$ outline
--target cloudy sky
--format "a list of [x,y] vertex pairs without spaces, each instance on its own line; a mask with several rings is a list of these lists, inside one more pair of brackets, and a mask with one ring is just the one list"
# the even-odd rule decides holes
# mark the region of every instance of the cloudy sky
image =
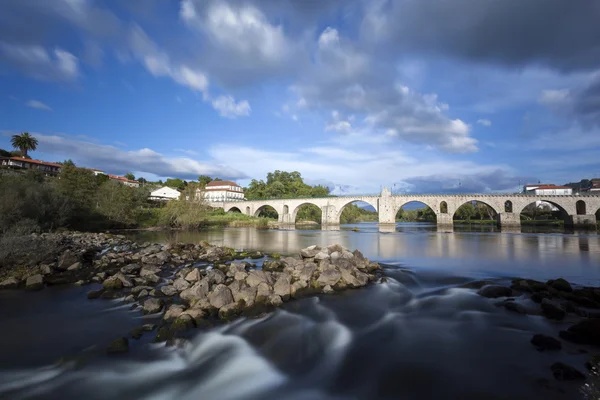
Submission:
[[10,135],[27,130],[40,140],[34,157],[51,161],[72,158],[77,164],[119,174],[130,172],[151,179],[170,177],[194,179],[201,174],[232,179],[244,184],[273,170],[300,171],[308,182],[327,184],[338,193],[376,193],[385,185],[399,192],[516,191],[520,183],[543,181],[560,184],[600,175],[600,2],[595,0],[566,1],[562,0],[222,0],[1,0],[0,15],[0,148],[10,148]]

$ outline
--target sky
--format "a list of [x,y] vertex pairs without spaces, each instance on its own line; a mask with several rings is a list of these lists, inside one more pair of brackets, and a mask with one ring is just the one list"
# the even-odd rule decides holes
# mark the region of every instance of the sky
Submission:
[[121,175],[130,172],[150,180],[171,177],[193,180],[202,175],[234,180],[243,185],[274,170],[299,171],[307,183],[328,185],[334,194],[376,194],[385,186],[395,193],[514,192],[526,183],[563,183],[600,176],[600,2],[594,0],[478,0],[276,0],[3,0],[0,4],[0,148],[10,149],[10,135],[26,131],[37,137],[39,145],[32,157],[48,161],[71,159],[78,165]]

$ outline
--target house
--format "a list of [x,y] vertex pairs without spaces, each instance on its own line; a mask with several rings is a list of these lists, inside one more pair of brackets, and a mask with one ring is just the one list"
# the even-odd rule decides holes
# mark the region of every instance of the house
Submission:
[[130,180],[124,177],[115,175],[108,174],[109,179],[123,184],[127,186],[134,187],[139,187],[140,183],[139,182],[134,180]]
[[212,181],[208,183],[204,189],[197,189],[197,196],[203,196],[204,200],[208,202],[220,202],[243,201],[245,200],[243,188],[234,182],[230,181],[223,180],[219,181]]
[[591,180],[591,186],[589,190],[589,192],[595,193],[599,193],[600,191],[600,178],[595,178]]
[[176,200],[180,198],[181,193],[176,189],[166,186],[155,190],[150,193],[149,199],[156,201],[163,201]]
[[20,157],[0,157],[0,166],[5,168],[18,169],[32,169],[39,170],[48,175],[56,176],[61,172],[62,165],[55,163],[46,162],[39,160],[28,159]]
[[91,169],[91,170],[94,174],[95,176],[100,175],[106,175],[106,173],[104,171],[96,169]]
[[552,184],[529,184],[524,186],[523,193],[527,194],[544,195],[572,195],[572,188],[567,186],[559,186]]

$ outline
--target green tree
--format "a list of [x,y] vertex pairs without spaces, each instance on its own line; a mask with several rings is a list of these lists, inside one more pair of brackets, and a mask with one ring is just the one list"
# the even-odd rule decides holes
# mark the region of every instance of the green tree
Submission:
[[277,198],[312,197],[325,197],[329,195],[329,189],[324,186],[311,186],[305,183],[300,173],[296,171],[292,172],[286,172],[277,170],[267,174],[267,181],[253,179],[245,190],[245,197],[250,200],[256,199]]
[[34,151],[37,149],[38,141],[35,137],[31,136],[28,132],[24,132],[19,135],[13,135],[11,139],[11,143],[14,148],[19,150],[24,158],[28,156],[28,151]]
[[68,159],[58,163],[61,164],[64,166],[69,166],[74,167],[76,166],[74,162],[70,159]]
[[10,157],[12,156],[11,152],[0,148],[0,157]]
[[455,218],[461,220],[466,221],[470,221],[473,216],[475,216],[476,212],[474,205],[471,203],[467,203],[459,207],[455,214]]
[[180,190],[184,190],[186,188],[187,184],[186,182],[178,178],[172,179],[174,178],[170,178],[166,180],[165,185],[166,186]]
[[201,188],[207,187],[205,186],[212,181],[212,178],[210,176],[204,175],[200,175],[198,178],[198,182]]
[[135,180],[135,175],[132,173],[130,172],[126,174],[123,176],[129,180],[133,180],[131,181]]

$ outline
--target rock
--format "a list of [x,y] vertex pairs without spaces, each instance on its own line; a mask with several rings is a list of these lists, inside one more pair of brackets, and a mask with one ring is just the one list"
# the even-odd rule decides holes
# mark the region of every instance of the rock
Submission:
[[160,299],[155,298],[151,298],[146,300],[143,304],[143,310],[144,314],[152,314],[160,312],[162,309],[164,304],[162,300]]
[[148,274],[143,277],[145,283],[150,284],[158,284],[161,280],[162,279],[158,276],[154,274]]
[[187,280],[180,278],[179,278],[174,281],[173,286],[178,292],[180,292],[189,288],[191,285]]
[[109,289],[113,290],[120,289],[124,286],[121,280],[116,276],[112,276],[108,278],[102,284],[104,289]]
[[512,290],[507,287],[499,285],[486,285],[476,293],[481,296],[489,298],[508,297],[512,295]]
[[303,249],[302,249],[300,253],[303,258],[314,258],[321,250],[319,246],[314,245]]
[[543,299],[541,303],[542,312],[547,318],[557,320],[562,320],[567,315],[564,309],[550,300],[548,299]]
[[351,252],[344,250],[341,254],[341,258],[346,259],[352,259],[354,258],[354,254]]
[[206,298],[209,292],[209,285],[207,280],[204,279],[194,284],[192,287],[181,292],[180,295],[181,299],[189,302],[194,301],[201,299]]
[[263,253],[259,251],[257,251],[250,253],[248,256],[248,258],[253,259],[259,259],[264,257],[264,255]]
[[182,314],[172,323],[171,327],[171,331],[174,333],[183,332],[195,328],[195,324],[194,320],[190,315],[186,314]]
[[135,297],[133,295],[129,295],[125,297],[123,301],[126,303],[133,303],[135,301]]
[[167,251],[161,251],[155,255],[155,258],[162,264],[163,264],[167,262],[171,259],[171,254]]
[[121,281],[122,285],[122,287],[129,288],[133,287],[134,286],[132,281],[127,277],[121,273],[119,272],[112,277],[115,277]]
[[558,278],[560,279],[552,280],[549,281],[545,284],[559,291],[566,292],[572,292],[573,290],[569,282],[562,278]]
[[123,353],[127,352],[129,348],[128,345],[128,339],[123,337],[118,339],[117,339],[110,344],[107,349],[107,353],[112,354]]
[[52,267],[50,265],[46,264],[42,264],[41,266],[40,264],[40,273],[44,275],[48,275],[53,273],[54,271]]
[[158,244],[154,244],[156,245],[149,246],[140,251],[139,254],[142,256],[154,254],[159,252],[162,250],[162,246]]
[[144,290],[148,291],[147,292],[153,289],[152,287],[148,286],[137,286],[133,288],[132,287],[131,292],[132,294],[137,296],[138,295]]
[[196,282],[202,279],[199,269],[195,268],[193,270],[186,275],[184,279],[189,282]]
[[265,283],[269,285],[271,284],[271,281],[270,276],[264,271],[254,270],[248,272],[248,276],[246,279],[246,281],[250,287],[256,287],[261,283]]
[[149,291],[145,289],[140,292],[139,293],[137,298],[140,299],[146,297],[150,296],[149,295]]
[[274,294],[279,296],[285,301],[289,300],[291,293],[291,275],[284,273],[282,273],[277,280],[273,288]]
[[282,297],[276,294],[274,294],[269,297],[268,301],[272,306],[277,307],[281,306],[283,303]]
[[262,267],[263,271],[282,271],[284,267],[283,263],[281,263],[277,261],[264,261]]
[[149,332],[153,331],[156,327],[156,325],[152,324],[145,324],[143,325],[133,329],[134,330],[130,331],[130,336],[135,339],[140,339],[145,332]]
[[327,249],[330,254],[334,252],[337,252],[341,254],[343,251],[344,250],[342,246],[338,244],[328,245]]
[[76,262],[67,268],[68,271],[72,271],[81,269],[82,267],[82,266],[81,262]]
[[1,282],[0,283],[0,289],[13,289],[18,287],[20,282],[19,281],[19,280],[13,277],[10,277]]
[[328,252],[324,251],[321,251],[315,255],[314,258],[314,259],[318,261],[328,259],[330,259],[330,256]]
[[585,375],[581,372],[575,368],[561,362],[555,362],[551,367],[554,378],[560,381],[585,380]]
[[180,316],[185,310],[183,306],[181,305],[174,304],[169,307],[169,308],[165,313],[163,317],[164,320],[173,320]]
[[120,269],[121,273],[130,275],[132,274],[136,274],[141,270],[141,266],[139,264],[133,263],[125,266]]
[[236,316],[240,312],[240,308],[236,302],[232,302],[223,306],[219,309],[218,315],[220,319],[229,319]]
[[230,303],[234,302],[234,300],[230,289],[226,286],[222,284],[218,284],[208,296],[208,299],[211,305],[212,306],[218,309]]
[[342,251],[335,251],[330,253],[330,258],[332,261],[341,258]]
[[166,285],[168,286],[164,286],[159,290],[166,296],[173,296],[180,292],[172,285]]
[[344,281],[346,285],[352,288],[357,288],[363,286],[362,282],[357,279],[354,275],[352,275],[351,271],[347,269],[340,269],[341,275],[342,280]]
[[101,289],[97,290],[93,290],[89,291],[87,295],[88,299],[96,299],[100,297],[103,294],[104,290],[105,289]]
[[59,258],[56,267],[57,270],[61,271],[65,271],[71,266],[78,262],[79,260],[78,256],[73,252],[70,250],[66,250]]
[[560,337],[571,342],[581,344],[587,344],[600,346],[600,319],[593,318],[595,319],[585,319],[568,328],[566,331],[561,331],[559,334]]
[[315,264],[311,263],[312,264],[304,264],[294,276],[299,280],[306,282],[308,282],[312,279],[313,275],[317,269],[317,267]]
[[499,303],[498,302],[497,306],[502,307],[504,307],[506,310],[520,314],[527,314],[527,312],[525,308],[521,305],[520,304],[515,302],[516,301],[503,301]]
[[308,282],[303,280],[299,280],[295,282],[294,282],[291,287],[291,296],[293,297],[297,297],[302,291],[308,287]]
[[244,301],[245,306],[249,307],[253,305],[255,301],[257,291],[257,287],[250,287],[243,283],[238,281],[236,281],[229,285],[231,291],[235,302]]
[[159,267],[151,265],[144,265],[140,270],[139,277],[144,277],[158,274],[161,270]]
[[217,269],[212,269],[208,271],[205,279],[207,280],[210,286],[214,285],[218,285],[224,283],[226,278],[224,273],[221,271]]
[[560,341],[552,337],[541,334],[535,334],[531,340],[531,344],[533,344],[537,349],[541,351],[550,350],[559,350],[563,347]]
[[281,264],[285,267],[289,267],[293,269],[303,265],[302,261],[296,258],[290,257],[286,257],[280,260]]
[[328,285],[333,287],[341,278],[341,273],[337,270],[334,268],[329,268],[321,273],[317,281],[321,287],[327,286]]
[[25,289],[27,290],[34,291],[40,290],[44,288],[44,282],[43,277],[41,274],[37,274],[27,278],[25,285]]
[[273,295],[273,290],[271,286],[265,282],[261,282],[256,288],[256,292],[255,303],[263,303],[267,302],[269,298]]
[[534,293],[548,290],[548,286],[541,282],[529,279],[516,279],[512,281],[511,288],[518,291],[529,292],[534,292]]
[[162,294],[163,293],[158,290],[154,289],[149,292],[149,294],[150,296],[155,297],[160,297]]
[[334,291],[333,288],[329,285],[327,285],[323,288],[322,292],[326,294],[330,294],[335,292]]
[[203,309],[199,308],[192,308],[183,312],[182,315],[189,315],[194,321],[196,325],[196,326],[200,326],[207,314]]

